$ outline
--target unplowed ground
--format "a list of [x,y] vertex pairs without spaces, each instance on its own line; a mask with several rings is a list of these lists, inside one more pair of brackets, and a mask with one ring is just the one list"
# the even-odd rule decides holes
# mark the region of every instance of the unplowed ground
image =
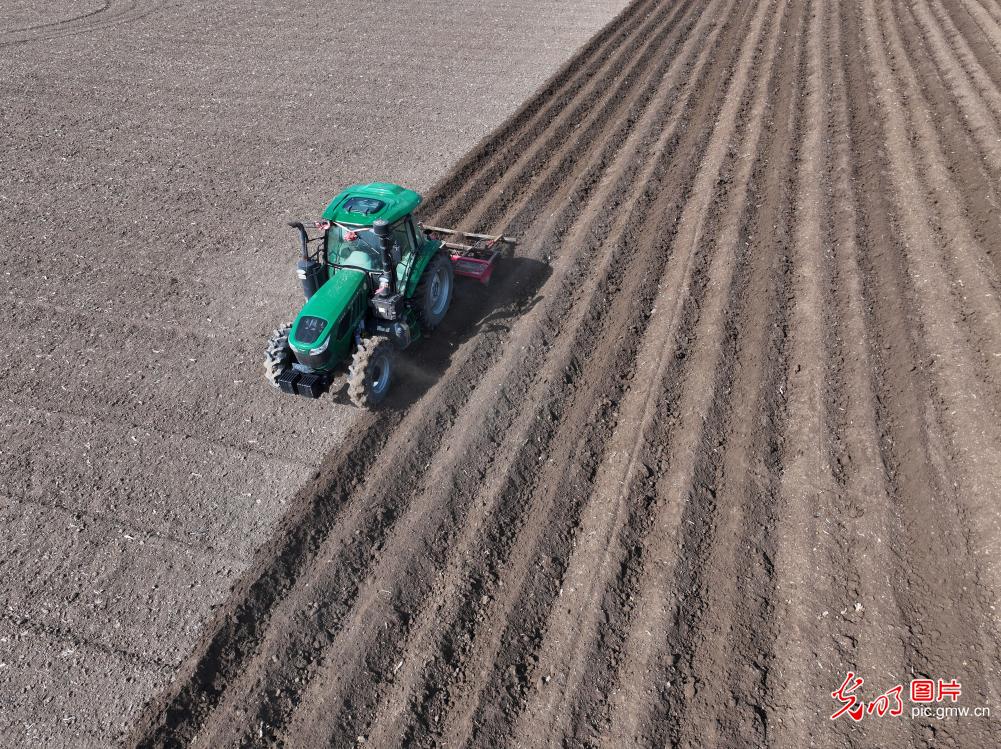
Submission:
[[405,383],[389,407],[362,420],[302,493],[168,692],[151,704],[135,739],[143,743],[336,745],[615,746],[997,745],[1000,734],[993,719],[877,718],[831,721],[832,695],[850,669],[865,678],[865,699],[921,676],[962,682],[962,705],[996,707],[1001,681],[997,595],[1001,585],[1001,327],[998,274],[1001,245],[1001,7],[994,1],[637,0],[609,33],[440,183],[423,210],[430,222],[505,231],[523,238],[488,290],[465,286],[447,327],[406,361]]

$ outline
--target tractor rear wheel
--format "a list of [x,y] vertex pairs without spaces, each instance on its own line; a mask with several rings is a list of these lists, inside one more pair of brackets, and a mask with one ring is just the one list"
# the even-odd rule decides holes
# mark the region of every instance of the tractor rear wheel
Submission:
[[442,321],[450,305],[454,284],[454,272],[451,260],[445,252],[438,252],[427,266],[418,285],[413,299],[422,329],[428,332],[435,329]]
[[385,398],[389,391],[392,379],[394,346],[391,340],[384,336],[376,336],[362,340],[355,350],[348,372],[348,395],[353,404],[361,408],[372,408],[379,405]]
[[278,387],[277,379],[280,374],[291,365],[293,358],[293,353],[288,340],[291,329],[293,323],[288,323],[274,330],[266,348],[264,361],[265,375],[268,380],[274,387]]

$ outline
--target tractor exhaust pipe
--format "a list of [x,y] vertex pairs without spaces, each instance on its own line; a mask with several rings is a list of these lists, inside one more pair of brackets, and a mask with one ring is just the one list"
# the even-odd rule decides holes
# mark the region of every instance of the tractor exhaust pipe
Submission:
[[309,239],[305,226],[300,222],[292,221],[288,225],[298,231],[300,242],[300,252],[301,258],[297,263],[296,274],[301,284],[305,296],[307,300],[328,280],[327,265],[318,261],[319,253],[314,257],[310,256],[308,245]]
[[301,222],[295,221],[289,221],[288,226],[297,230],[300,242],[300,254],[302,259],[307,260],[309,259],[308,245],[308,236],[305,227]]
[[396,294],[396,277],[395,268],[392,257],[392,234],[388,223],[384,220],[378,219],[373,224],[372,228],[373,232],[379,239],[381,252],[382,270],[382,275],[380,279],[380,289],[388,289],[388,295]]

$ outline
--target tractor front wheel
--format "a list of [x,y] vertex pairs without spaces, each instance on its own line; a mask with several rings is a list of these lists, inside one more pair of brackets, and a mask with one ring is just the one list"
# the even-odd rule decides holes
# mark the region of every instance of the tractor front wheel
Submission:
[[383,335],[362,339],[355,351],[348,372],[348,395],[353,404],[361,408],[374,408],[384,400],[390,388],[393,372],[394,347],[391,340]]
[[290,322],[278,329],[274,330],[266,348],[264,364],[266,377],[273,387],[278,387],[277,377],[292,364],[293,354],[288,340],[292,325]]

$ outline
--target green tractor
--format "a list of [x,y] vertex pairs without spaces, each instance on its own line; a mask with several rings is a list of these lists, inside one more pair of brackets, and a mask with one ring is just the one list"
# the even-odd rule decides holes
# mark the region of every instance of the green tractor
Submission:
[[[510,237],[475,234],[462,235],[451,229],[424,226],[411,216],[422,200],[416,192],[393,184],[375,183],[347,187],[330,202],[319,221],[288,223],[297,231],[301,256],[296,269],[307,300],[294,321],[274,331],[266,349],[265,366],[267,381],[284,392],[316,399],[346,376],[348,398],[357,406],[370,409],[385,400],[394,377],[394,354],[430,333],[442,322],[452,301],[455,275],[466,276],[488,284],[504,244],[514,244]],[[474,243],[463,243],[466,236]]]

